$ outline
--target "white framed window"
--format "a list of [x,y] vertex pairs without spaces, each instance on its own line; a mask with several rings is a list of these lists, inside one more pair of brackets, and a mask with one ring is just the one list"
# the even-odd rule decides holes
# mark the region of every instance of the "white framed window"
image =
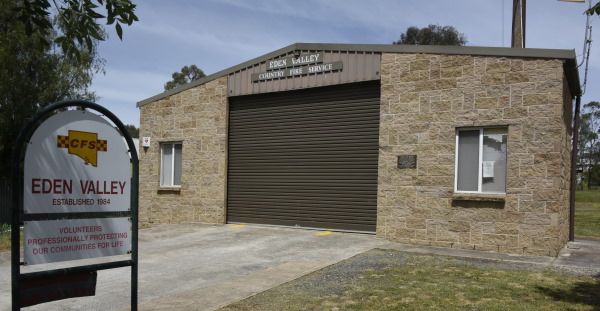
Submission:
[[502,194],[506,193],[507,159],[507,151],[508,131],[508,127],[483,127],[481,128],[469,128],[457,129],[456,134],[455,192],[466,193],[493,193]]
[[160,148],[161,154],[160,186],[165,187],[177,187],[181,186],[182,168],[182,143],[162,143]]

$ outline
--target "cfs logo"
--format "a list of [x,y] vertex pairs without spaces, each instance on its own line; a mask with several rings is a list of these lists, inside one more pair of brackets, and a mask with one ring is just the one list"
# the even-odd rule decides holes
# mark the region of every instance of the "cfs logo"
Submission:
[[107,140],[99,140],[97,133],[84,132],[69,130],[68,136],[57,135],[57,148],[68,148],[68,153],[78,156],[85,161],[85,165],[91,164],[92,166],[97,167],[97,152],[107,152]]

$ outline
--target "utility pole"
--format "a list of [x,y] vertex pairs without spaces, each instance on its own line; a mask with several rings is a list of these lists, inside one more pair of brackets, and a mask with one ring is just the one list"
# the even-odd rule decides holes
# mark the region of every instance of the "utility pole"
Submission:
[[526,19],[526,0],[513,0],[512,38],[511,45],[512,48],[525,48]]

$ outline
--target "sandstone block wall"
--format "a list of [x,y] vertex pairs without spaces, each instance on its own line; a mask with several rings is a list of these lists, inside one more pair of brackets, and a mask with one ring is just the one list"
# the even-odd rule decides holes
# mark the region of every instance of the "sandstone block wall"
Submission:
[[[566,243],[568,236],[568,201],[570,174],[570,131],[571,99],[565,80],[562,60],[553,60],[414,54],[383,54],[381,69],[381,107],[377,235],[402,243],[514,253],[523,253],[555,256]],[[507,195],[460,195],[454,193],[455,147],[455,134],[458,127],[508,126],[508,154]],[[417,155],[417,167],[413,169],[398,169],[397,155]]]
[[[227,98],[227,77],[221,78],[143,106],[141,107],[140,137],[151,137],[151,148],[140,148],[140,193],[139,197],[140,215],[140,223],[169,223],[192,222],[225,223],[226,168],[228,107]],[[164,142],[182,142],[182,184],[180,188],[160,188],[160,144]]]
[[[556,256],[568,239],[569,182],[570,176],[571,99],[561,60],[506,58],[484,56],[383,53],[381,60],[381,101],[377,228],[377,235],[401,243],[502,252]],[[151,223],[199,222],[222,223],[226,222],[227,130],[228,115],[227,77],[223,77],[141,107],[140,135],[152,137],[152,146],[140,149],[140,221]],[[454,194],[455,134],[458,127],[508,126],[507,195]],[[180,188],[161,188],[159,184],[160,172],[160,147],[161,142],[183,142],[183,165],[182,184]],[[417,155],[417,167],[413,169],[398,169],[397,162],[398,155]]]

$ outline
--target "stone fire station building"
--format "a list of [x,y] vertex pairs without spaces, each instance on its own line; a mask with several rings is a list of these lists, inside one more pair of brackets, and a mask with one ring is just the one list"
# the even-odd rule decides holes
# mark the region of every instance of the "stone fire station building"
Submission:
[[316,44],[297,43],[137,103],[141,111],[140,136],[150,138],[150,145],[140,149],[140,221],[154,223],[201,222],[212,223],[250,223],[367,232],[401,243],[514,253],[556,256],[568,241],[572,126],[572,101],[581,93],[574,50],[558,50],[440,46]]

